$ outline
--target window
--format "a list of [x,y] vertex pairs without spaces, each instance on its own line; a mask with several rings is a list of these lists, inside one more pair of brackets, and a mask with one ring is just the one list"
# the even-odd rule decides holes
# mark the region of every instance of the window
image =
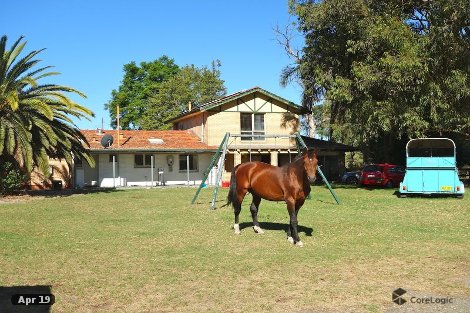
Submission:
[[[198,160],[197,155],[189,155],[189,167],[189,171],[198,171]],[[179,171],[187,171],[187,157],[188,155],[179,155]]]
[[150,167],[151,165],[151,155],[149,154],[135,154],[134,157],[134,167]]
[[253,135],[249,137],[242,137],[241,140],[263,140],[264,138],[260,136],[255,135],[265,135],[264,114],[241,113],[240,117],[241,133],[243,135]]

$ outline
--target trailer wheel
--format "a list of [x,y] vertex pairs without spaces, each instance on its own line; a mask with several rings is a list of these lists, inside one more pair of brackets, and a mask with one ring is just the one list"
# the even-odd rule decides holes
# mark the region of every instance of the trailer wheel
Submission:
[[455,198],[462,199],[464,198],[464,194],[460,194],[455,196],[457,197]]

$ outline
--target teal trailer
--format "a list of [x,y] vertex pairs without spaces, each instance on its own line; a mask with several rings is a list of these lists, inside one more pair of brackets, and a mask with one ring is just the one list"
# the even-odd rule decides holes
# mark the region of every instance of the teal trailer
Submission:
[[464,184],[459,180],[458,171],[456,164],[456,148],[455,144],[451,139],[445,138],[422,138],[420,139],[413,139],[408,142],[406,148],[406,173],[399,189],[400,196],[404,197],[409,194],[442,194],[455,195],[462,198],[464,194]]

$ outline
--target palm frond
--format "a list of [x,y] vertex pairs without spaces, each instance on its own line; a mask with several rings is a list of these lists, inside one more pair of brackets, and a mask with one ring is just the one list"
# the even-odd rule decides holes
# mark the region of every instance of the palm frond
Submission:
[[15,137],[15,130],[12,128],[8,128],[7,131],[5,141],[6,139],[6,150],[7,154],[12,155],[14,155],[16,143]]
[[39,83],[40,80],[60,73],[47,71],[51,66],[35,68],[40,61],[34,58],[44,49],[33,51],[21,57],[26,44],[21,36],[7,51],[7,39],[4,35],[0,40],[0,154],[7,154],[16,158],[19,163],[30,171],[36,165],[45,175],[49,175],[49,157],[61,157],[71,164],[73,155],[79,156],[94,165],[94,159],[90,156],[88,148],[85,144],[86,140],[74,124],[72,117],[89,119],[94,112],[68,98],[70,93],[86,98],[86,95],[71,87],[52,84]]
[[19,83],[21,83],[21,79],[20,81],[19,78],[22,74],[30,69],[36,65],[39,61],[40,60],[31,60],[33,61],[28,61],[20,63],[16,63],[11,69],[7,71],[5,79],[7,88],[12,88],[9,86],[13,86]]
[[35,158],[35,163],[41,171],[45,176],[49,176],[50,172],[49,163],[49,157],[45,149],[43,148],[42,148],[36,153]]
[[9,53],[8,61],[7,62],[9,65],[13,63],[18,56],[22,51],[25,45],[26,45],[26,41],[22,43],[21,44],[18,40],[18,45],[15,46],[13,50]]
[[0,156],[1,154],[2,156],[5,145],[5,140],[7,129],[7,124],[4,120],[0,119]]

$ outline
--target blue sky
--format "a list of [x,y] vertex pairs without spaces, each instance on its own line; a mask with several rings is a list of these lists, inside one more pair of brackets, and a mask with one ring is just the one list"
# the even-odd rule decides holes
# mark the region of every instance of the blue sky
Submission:
[[[42,61],[41,65],[52,65],[62,75],[42,81],[71,86],[85,93],[88,99],[72,98],[78,102],[93,110],[96,116],[90,121],[77,121],[77,126],[85,130],[100,127],[103,118],[105,128],[109,128],[109,114],[104,108],[104,104],[110,100],[112,90],[118,88],[123,75],[123,65],[130,62],[152,61],[164,55],[174,59],[177,65],[210,66],[212,60],[218,59],[222,61],[221,74],[229,93],[258,86],[296,103],[300,103],[301,87],[294,85],[284,88],[279,86],[279,78],[282,68],[292,62],[277,42],[273,28],[277,25],[283,27],[296,19],[288,14],[287,0],[265,0],[217,1],[213,0],[187,1],[161,1],[139,0],[129,1],[115,0],[111,1],[75,0],[49,0],[35,1],[27,0],[20,3],[10,1],[2,5],[2,17],[0,21],[1,35],[7,35],[9,46],[20,36],[24,35],[27,42],[25,52],[46,48],[39,56]],[[298,43],[303,40],[298,36]]]

